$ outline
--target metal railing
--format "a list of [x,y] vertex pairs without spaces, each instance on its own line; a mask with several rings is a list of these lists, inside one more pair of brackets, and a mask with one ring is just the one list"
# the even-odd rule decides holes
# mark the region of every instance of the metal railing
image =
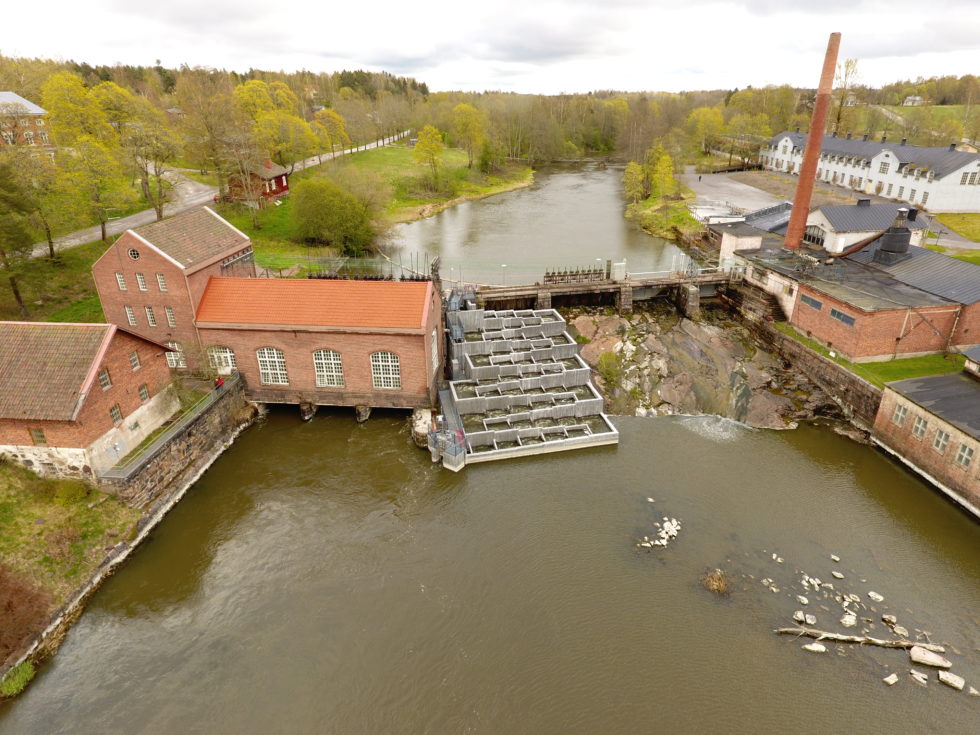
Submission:
[[144,467],[175,437],[179,434],[239,382],[240,378],[238,372],[225,377],[223,386],[214,389],[183,412],[177,420],[151,442],[137,452],[126,457],[114,466],[97,474],[102,479],[127,480]]

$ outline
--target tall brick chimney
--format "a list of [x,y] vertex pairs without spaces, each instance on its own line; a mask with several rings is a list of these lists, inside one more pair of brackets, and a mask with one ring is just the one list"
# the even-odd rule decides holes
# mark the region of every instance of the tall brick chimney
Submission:
[[788,249],[799,249],[801,246],[814,185],[815,176],[822,144],[824,127],[831,96],[832,87],[841,37],[840,33],[835,32],[830,35],[810,125],[808,137],[804,152],[790,218],[783,246]]

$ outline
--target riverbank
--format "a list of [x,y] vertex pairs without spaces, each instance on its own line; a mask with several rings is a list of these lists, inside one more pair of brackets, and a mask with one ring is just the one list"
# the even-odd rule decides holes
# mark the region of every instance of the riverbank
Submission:
[[429,217],[456,205],[469,201],[481,200],[495,195],[530,187],[533,183],[533,170],[528,167],[521,180],[503,181],[496,185],[489,186],[482,191],[456,197],[442,202],[419,205],[408,206],[389,215],[392,222],[396,224],[401,224],[415,221]]

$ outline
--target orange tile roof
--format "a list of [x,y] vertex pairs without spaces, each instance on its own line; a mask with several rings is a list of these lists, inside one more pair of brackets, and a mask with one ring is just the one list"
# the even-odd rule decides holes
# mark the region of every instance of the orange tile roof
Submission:
[[363,328],[416,329],[424,327],[425,309],[430,297],[431,282],[368,281],[309,279],[259,279],[211,277],[198,308],[196,319],[198,323],[210,323]]

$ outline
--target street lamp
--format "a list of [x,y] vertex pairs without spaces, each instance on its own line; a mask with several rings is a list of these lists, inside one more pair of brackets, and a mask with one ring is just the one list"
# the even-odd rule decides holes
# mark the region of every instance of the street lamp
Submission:
[[502,285],[506,285],[506,269],[507,265],[505,264],[501,264],[502,274]]

